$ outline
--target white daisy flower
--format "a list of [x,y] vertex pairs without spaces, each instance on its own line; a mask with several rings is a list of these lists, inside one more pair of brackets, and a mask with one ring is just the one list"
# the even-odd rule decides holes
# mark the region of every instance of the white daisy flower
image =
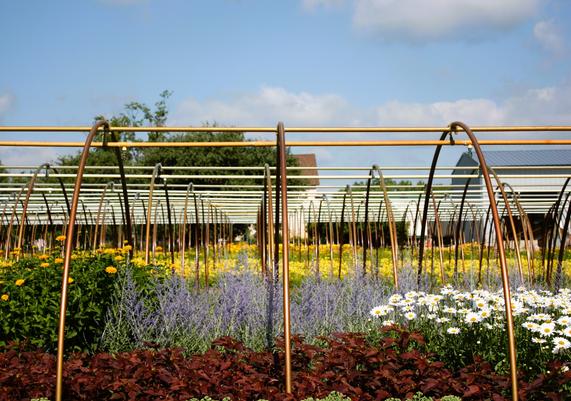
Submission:
[[470,313],[467,313],[464,319],[465,323],[471,324],[480,322],[482,319],[479,315],[479,314],[472,312],[468,312]]
[[481,319],[483,319],[487,318],[491,316],[491,312],[490,310],[486,308],[487,309],[483,309],[477,314],[479,315]]
[[412,312],[408,312],[404,314],[404,317],[408,320],[414,320],[416,317],[417,316],[416,313]]
[[451,327],[447,329],[447,333],[450,334],[456,335],[460,333],[460,329],[457,327]]
[[534,332],[538,331],[539,327],[540,326],[536,323],[531,321],[527,321],[522,324],[522,326],[525,328],[531,331],[535,331]]
[[374,308],[370,311],[370,315],[377,317],[385,316],[386,315],[391,311],[392,311],[392,307],[391,307],[387,305],[383,305]]
[[546,323],[548,322],[544,323],[539,326],[538,333],[543,336],[548,337],[552,335],[554,333],[555,329],[555,324],[552,322]]
[[568,340],[562,337],[557,337],[553,339],[553,343],[555,346],[553,350],[553,353],[557,353],[563,350],[565,350],[571,348],[571,342]]

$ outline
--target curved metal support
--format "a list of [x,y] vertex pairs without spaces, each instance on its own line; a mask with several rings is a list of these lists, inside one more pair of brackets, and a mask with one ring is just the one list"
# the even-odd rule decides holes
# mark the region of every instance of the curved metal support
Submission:
[[534,268],[534,262],[533,258],[534,254],[533,243],[533,231],[530,224],[527,214],[523,208],[520,201],[518,193],[516,193],[511,185],[507,183],[503,183],[503,186],[509,188],[512,194],[512,199],[513,199],[519,214],[522,227],[522,232],[524,236],[524,242],[526,249],[528,270],[528,274],[530,282],[533,282],[535,279]]
[[346,200],[347,194],[350,189],[350,185],[347,185],[343,196],[342,207],[340,219],[340,223],[339,244],[339,262],[338,275],[338,279],[341,279],[342,263],[343,252],[344,240],[344,220],[346,204]]
[[186,242],[186,236],[187,220],[188,206],[189,194],[192,192],[194,195],[193,187],[193,183],[189,183],[186,190],[184,206],[183,213],[182,221],[181,250],[181,273],[185,278],[185,264]]
[[14,220],[18,219],[17,218],[16,214],[18,203],[20,202],[20,198],[23,191],[25,187],[22,187],[18,193],[17,195],[13,206],[11,215],[6,236],[5,241],[5,258],[7,261],[10,251],[11,243],[11,239]]
[[488,166],[489,171],[491,172],[496,181],[498,189],[500,190],[504,203],[510,224],[513,240],[514,238],[514,246],[516,253],[516,260],[518,268],[518,271],[521,282],[523,282],[524,278],[519,245],[519,237],[516,229],[514,220],[509,201],[505,192],[504,187],[502,183],[494,169]]
[[566,179],[559,194],[558,198],[554,205],[551,214],[553,222],[551,232],[551,240],[548,241],[548,232],[547,228],[544,232],[543,263],[545,278],[548,285],[551,285],[551,274],[556,242],[558,231],[560,217],[559,209],[563,195],[571,179],[571,177]]
[[28,206],[29,202],[34,186],[37,177],[40,171],[45,168],[49,168],[49,164],[46,163],[39,166],[35,171],[30,179],[28,183],[27,190],[25,198],[23,205],[21,221],[19,228],[17,245],[15,246],[19,249],[22,249],[23,238]]
[[398,239],[396,225],[393,213],[392,206],[388,194],[383,174],[379,167],[377,165],[373,165],[371,172],[376,172],[379,176],[379,183],[382,191],[386,209],[389,228],[389,234],[391,243],[391,247],[393,270],[393,278],[395,287],[398,291],[399,286],[398,279]]
[[[567,207],[567,211],[563,228],[563,233],[561,237],[560,247],[559,248],[558,261],[555,279],[555,292],[559,292],[561,284],[562,276],[562,271],[563,259],[565,251],[565,246],[567,242],[568,233],[571,216],[571,201]],[[565,210],[564,206],[561,211]]]
[[[169,241],[171,260],[171,264],[174,265],[174,231],[171,214],[171,208],[169,194],[168,190],[167,181],[165,177],[163,177],[163,185],[166,199],[167,215],[169,235]],[[174,267],[171,268],[174,274]]]
[[510,368],[512,399],[514,401],[518,401],[517,363],[516,358],[516,350],[510,291],[508,270],[503,239],[501,233],[501,226],[493,188],[490,177],[488,173],[488,167],[477,139],[468,126],[460,122],[453,122],[450,126],[450,131],[455,133],[459,127],[466,133],[470,140],[478,157],[487,191],[492,213],[493,221],[496,233],[498,249],[500,260],[501,272],[503,289],[505,308],[508,339],[508,345]]
[[272,270],[271,274],[272,280],[276,280],[276,274],[277,272],[274,268],[274,241],[271,240],[273,231],[273,200],[271,176],[270,168],[268,164],[265,164],[264,168],[265,186],[266,208],[266,213],[262,216],[265,222],[267,221],[265,232],[263,234],[266,239],[267,251],[266,249],[267,266],[270,266]]
[[323,199],[325,200],[327,208],[328,214],[328,225],[325,227],[328,228],[328,242],[330,258],[329,275],[331,279],[334,273],[333,272],[333,245],[334,239],[333,218],[331,206],[328,197],[325,195],[323,195]]
[[102,214],[104,217],[104,211],[103,206],[106,194],[109,187],[113,185],[113,182],[107,182],[100,196],[96,218],[95,230],[93,240],[93,244],[92,248],[95,252],[99,241],[99,245],[101,245],[101,239],[97,237],[102,235],[99,233],[102,223]]
[[[368,232],[369,222],[369,209],[370,189],[373,176],[373,172],[371,169],[369,172],[369,177],[367,181],[365,200],[365,209],[364,222],[365,228]],[[365,235],[365,241],[363,244],[363,273],[366,273],[366,268],[367,252],[369,244],[368,237],[369,236]]]
[[[426,187],[422,219],[420,240],[419,247],[419,255],[417,277],[417,286],[420,287],[423,266],[424,246],[426,227],[428,215],[429,199],[432,193],[432,189],[435,171],[442,145],[440,144],[436,146],[436,147],[432,162]],[[444,131],[439,140],[442,141],[449,135],[451,143],[453,144],[452,135],[450,131]]]
[[[461,200],[459,214],[458,222],[456,226],[456,237],[459,238],[461,230],[463,230],[464,226],[463,221],[463,215],[465,200],[466,202],[467,191],[470,185],[472,178],[468,178],[464,188]],[[461,241],[456,241],[455,248],[455,260],[454,271],[457,271],[458,258],[459,254],[459,242]],[[472,170],[471,174],[472,174],[478,170]]]
[[[124,215],[126,226],[126,232],[127,244],[131,246],[129,253],[132,258],[133,255],[134,245],[133,240],[132,225],[130,211],[128,191],[127,186],[126,179],[122,157],[120,147],[114,147],[114,151],[118,165],[122,188],[123,197]],[[111,142],[117,142],[118,139],[114,131],[107,131],[107,133],[111,138]],[[106,148],[108,143],[107,137],[108,136],[104,135],[103,140],[103,147]]]
[[[291,350],[290,306],[289,279],[289,233],[288,222],[287,177],[287,171],[286,166],[287,158],[284,127],[283,123],[279,122],[277,126],[277,158],[276,181],[276,195],[279,193],[281,197],[282,219],[281,218],[282,230],[282,260],[283,282],[283,301],[285,356],[285,392],[289,394],[292,392]],[[279,217],[278,202],[276,198],[276,221]],[[276,242],[279,232],[279,227],[276,223]]]
[[98,134],[100,128],[104,128],[106,133],[109,129],[109,125],[107,121],[98,121],[93,126],[86,140],[81,155],[75,182],[70,214],[65,243],[64,263],[63,268],[61,297],[59,318],[58,337],[56,375],[56,390],[55,401],[61,401],[63,393],[63,361],[64,349],[65,327],[65,321],[67,305],[68,284],[71,256],[73,248],[73,241],[76,216],[83,175],[87,161],[91,144],[94,138]]
[[[433,230],[432,235],[436,231],[437,238],[438,242],[439,260],[440,264],[439,263],[441,279],[443,284],[446,282],[446,277],[444,267],[444,258],[443,251],[444,245],[442,231],[442,227],[439,215],[441,200],[436,205],[436,200],[431,189],[430,194],[430,199],[432,200],[432,204],[434,213],[434,225],[436,230]],[[432,254],[434,254],[434,244],[432,244]],[[433,273],[433,271],[430,272]]]
[[349,226],[349,237],[350,243],[352,247],[353,263],[355,271],[357,268],[357,247],[358,243],[357,236],[356,216],[354,200],[351,186],[347,186],[346,189],[348,192],[351,208],[351,222]]
[[146,217],[145,245],[145,263],[149,264],[150,249],[151,225],[153,197],[155,182],[160,173],[162,166],[159,162],[154,167],[150,183]]

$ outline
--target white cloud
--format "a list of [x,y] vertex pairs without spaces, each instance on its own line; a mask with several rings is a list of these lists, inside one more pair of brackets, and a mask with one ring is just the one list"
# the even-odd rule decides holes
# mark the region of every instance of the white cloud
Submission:
[[193,98],[183,101],[175,111],[173,119],[177,124],[197,124],[205,122],[215,122],[227,125],[274,125],[281,120],[290,125],[324,125],[343,122],[354,125],[358,124],[357,112],[351,108],[347,101],[340,96],[333,94],[321,94],[317,95],[306,92],[293,93],[279,87],[264,86],[256,92],[238,95],[227,100],[209,100],[200,102]]
[[566,124],[571,120],[571,83],[567,82],[557,87],[549,87],[537,89],[529,89],[499,102],[488,99],[465,99],[427,103],[410,103],[395,101],[388,102],[377,108],[377,125],[406,125],[411,126],[432,124],[445,125],[455,120],[461,120],[470,125],[498,125],[539,124],[543,125]]
[[339,7],[346,1],[342,0],[302,0],[302,4],[304,9],[309,10],[314,10],[321,7],[328,8],[334,8]]
[[[568,124],[571,119],[571,82],[565,82],[557,86],[524,90],[501,100],[481,98],[468,98],[419,103],[392,100],[368,109],[360,108],[338,94],[317,94],[306,92],[295,93],[279,87],[263,87],[257,91],[236,96],[223,100],[199,101],[195,99],[188,99],[180,103],[168,124],[177,125],[198,125],[206,121],[235,126],[274,126],[277,121],[283,121],[287,127],[308,126],[445,126],[458,119],[471,126],[486,125],[547,125]],[[406,149],[361,147],[355,148],[293,148],[296,153],[313,152],[317,154],[319,166],[343,165],[350,166],[357,165],[366,166],[375,163],[382,165],[403,164],[403,160],[419,165],[428,164],[433,153],[425,148]],[[443,156],[442,164],[453,164],[463,149],[459,148]],[[339,134],[320,134],[318,140],[340,140]],[[380,139],[377,134],[354,135],[352,139]],[[391,135],[392,139],[420,138],[418,134]],[[424,139],[435,139],[440,134],[425,134]]]
[[54,148],[36,148],[14,147],[4,147],[0,149],[0,160],[4,166],[38,166],[46,162],[52,162],[56,161],[58,156],[65,153],[67,151],[61,149],[57,150]]
[[565,51],[565,43],[560,30],[553,21],[547,21],[543,20],[535,24],[533,31],[535,38],[538,42],[545,50],[558,56],[562,55]]
[[396,101],[391,101],[384,104],[377,109],[378,125],[404,125],[408,126],[429,125],[445,125],[455,120],[460,120],[492,125],[501,123],[504,117],[504,111],[494,102],[487,99],[463,99],[455,101],[446,101],[430,103],[408,103]]
[[354,0],[355,6],[353,21],[356,28],[387,41],[398,41],[427,42],[452,39],[477,40],[488,38],[499,32],[509,30],[531,18],[544,0]]
[[15,100],[15,96],[10,93],[6,93],[1,95],[0,96],[0,118],[10,109],[11,109],[14,104]]
[[571,119],[571,80],[557,86],[523,90],[500,101],[484,98],[466,98],[428,102],[404,102],[396,99],[365,109],[357,107],[338,94],[317,94],[306,92],[295,93],[279,87],[265,86],[254,92],[242,94],[223,100],[213,100],[199,101],[193,98],[185,100],[176,108],[170,123],[177,125],[189,124],[196,125],[207,122],[238,126],[275,125],[277,121],[282,121],[288,126],[368,126],[377,125],[382,126],[401,125],[405,126],[426,125],[445,125],[455,120],[460,120],[472,125],[527,124],[568,124]]

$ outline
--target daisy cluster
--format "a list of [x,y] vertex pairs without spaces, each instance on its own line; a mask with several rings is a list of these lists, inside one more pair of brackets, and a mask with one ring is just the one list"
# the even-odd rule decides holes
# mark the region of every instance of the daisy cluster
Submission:
[[[405,323],[424,326],[424,322],[430,327],[452,336],[478,329],[501,331],[505,329],[505,304],[502,291],[492,292],[485,290],[475,290],[470,292],[460,291],[445,285],[438,294],[413,291],[403,294],[393,294],[386,304],[375,307],[369,313],[382,321],[383,325]],[[525,329],[524,333],[531,337],[531,342],[551,347],[553,353],[563,352],[571,348],[571,289],[562,289],[556,294],[546,291],[529,290],[520,287],[512,293],[512,313],[516,323]]]

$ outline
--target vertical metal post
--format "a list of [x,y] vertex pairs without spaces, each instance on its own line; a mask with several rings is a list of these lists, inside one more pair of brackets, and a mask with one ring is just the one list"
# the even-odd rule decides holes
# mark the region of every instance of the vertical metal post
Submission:
[[284,325],[285,355],[285,390],[288,394],[292,392],[291,350],[290,315],[289,271],[289,232],[288,221],[287,188],[286,151],[284,127],[283,123],[279,122],[277,126],[277,170],[279,177],[281,194],[282,218],[282,261],[283,283],[283,303]]
[[153,195],[155,184],[156,178],[160,175],[160,171],[163,166],[159,163],[155,165],[151,179],[148,197],[147,211],[146,216],[145,243],[145,264],[149,265],[150,243],[150,235],[151,215],[152,211]]

